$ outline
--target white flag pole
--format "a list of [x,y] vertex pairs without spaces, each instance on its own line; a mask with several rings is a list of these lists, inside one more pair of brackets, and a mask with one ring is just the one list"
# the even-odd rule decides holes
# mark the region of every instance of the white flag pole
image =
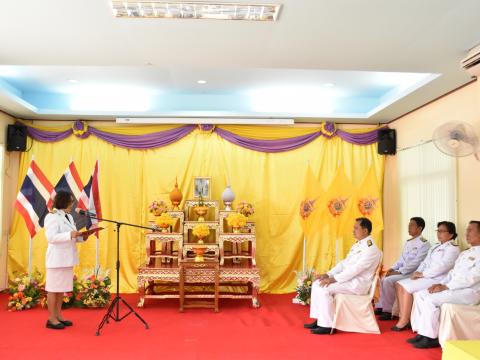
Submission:
[[[96,236],[96,263],[95,267],[96,271],[99,271],[99,234],[97,231]],[[96,161],[97,169],[97,183],[99,180],[99,166],[100,168],[98,157]],[[93,184],[93,177],[92,179],[92,186]],[[98,226],[98,219],[97,221],[97,228]],[[99,187],[99,184],[98,185]]]
[[99,239],[100,238],[96,237],[96,261],[95,268],[97,272],[99,268]]
[[303,255],[302,268],[303,272],[306,272],[306,237],[304,234],[303,243]]
[[32,274],[32,247],[33,241],[32,243],[32,238],[30,235],[29,240],[29,252],[28,269],[28,273],[30,277]]

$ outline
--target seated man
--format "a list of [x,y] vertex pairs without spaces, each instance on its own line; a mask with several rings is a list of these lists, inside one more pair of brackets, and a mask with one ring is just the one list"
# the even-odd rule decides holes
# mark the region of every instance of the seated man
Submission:
[[438,284],[434,284],[430,288],[415,293],[414,298],[415,305],[412,314],[412,328],[417,331],[417,336],[407,341],[417,348],[430,348],[439,346],[438,339],[440,316],[440,308],[442,304],[447,303],[469,305],[474,305],[480,303],[480,221],[470,221],[466,231],[466,240],[471,245],[470,249],[466,250],[459,255],[452,270],[448,273],[447,277]]
[[421,235],[425,227],[425,221],[420,217],[414,217],[410,219],[408,227],[408,232],[411,237],[405,244],[401,256],[397,261],[387,272],[381,282],[380,297],[374,314],[381,315],[380,320],[390,320],[392,316],[392,309],[395,298],[395,283],[400,280],[408,278],[418,267],[425,258],[430,247],[430,243],[425,239]]
[[333,323],[334,309],[333,296],[338,293],[345,294],[363,295],[367,294],[371,286],[375,273],[376,268],[379,264],[382,254],[372,239],[370,235],[372,228],[372,224],[370,220],[366,218],[357,218],[353,230],[353,234],[357,242],[353,245],[345,259],[338,263],[335,267],[325,274],[320,275],[312,284],[310,317],[316,319],[313,323],[304,325],[304,327],[310,329],[313,334],[330,334]]

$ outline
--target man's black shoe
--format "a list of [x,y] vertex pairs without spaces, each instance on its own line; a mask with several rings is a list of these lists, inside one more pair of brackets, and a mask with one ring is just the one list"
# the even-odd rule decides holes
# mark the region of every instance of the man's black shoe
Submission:
[[392,314],[387,312],[383,312],[381,316],[377,319],[385,321],[386,320],[392,320]]
[[424,349],[431,348],[435,348],[440,347],[440,345],[438,341],[438,338],[434,339],[428,337],[424,337],[424,338],[417,342],[413,343],[413,346],[416,348]]
[[311,332],[313,334],[325,335],[330,334],[332,333],[333,335],[336,331],[336,330],[331,328],[321,327],[320,326],[315,329],[312,329]]
[[423,339],[425,337],[419,334],[418,334],[414,337],[406,340],[408,343],[413,344]]
[[314,329],[318,328],[317,322],[316,320],[313,322],[308,324],[304,324],[304,328],[309,329]]

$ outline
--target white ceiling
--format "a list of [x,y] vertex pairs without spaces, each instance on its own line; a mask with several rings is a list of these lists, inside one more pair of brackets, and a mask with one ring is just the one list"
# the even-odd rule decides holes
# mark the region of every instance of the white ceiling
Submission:
[[[283,0],[279,20],[274,23],[240,21],[149,19],[117,19],[113,17],[108,0],[0,0],[0,65],[10,65],[3,70],[24,70],[17,77],[0,72],[0,80],[5,82],[0,97],[0,108],[15,115],[26,118],[77,118],[82,115],[92,118],[112,118],[126,113],[111,111],[100,113],[62,113],[61,108],[36,111],[38,104],[47,103],[46,97],[70,86],[68,79],[82,80],[93,76],[106,87],[121,84],[147,84],[160,95],[168,88],[169,93],[190,93],[184,101],[200,102],[212,94],[225,97],[238,92],[246,82],[259,88],[276,84],[296,84],[299,72],[303,87],[307,80],[324,84],[328,82],[350,83],[351,89],[368,86],[368,71],[440,74],[437,78],[416,90],[405,93],[402,97],[369,117],[347,118],[335,117],[335,121],[376,123],[389,121],[469,81],[458,62],[480,41],[479,17],[480,0],[448,0],[389,1],[381,0]],[[331,79],[324,70],[355,71],[359,73],[339,72]],[[197,79],[207,79],[209,84],[199,89]],[[310,114],[298,112],[305,122],[311,120]],[[367,79],[367,85],[358,81],[356,75]],[[235,103],[235,97],[229,97],[226,102]],[[195,109],[186,107],[178,112]],[[21,96],[30,90],[29,96]]]

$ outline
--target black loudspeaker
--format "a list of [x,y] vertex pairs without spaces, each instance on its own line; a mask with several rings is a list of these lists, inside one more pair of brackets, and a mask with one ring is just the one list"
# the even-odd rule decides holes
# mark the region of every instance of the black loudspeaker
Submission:
[[27,135],[27,127],[22,125],[8,125],[7,130],[7,151],[26,151]]
[[384,128],[386,129],[378,129],[378,153],[384,155],[391,155],[396,154],[396,133],[395,129]]

